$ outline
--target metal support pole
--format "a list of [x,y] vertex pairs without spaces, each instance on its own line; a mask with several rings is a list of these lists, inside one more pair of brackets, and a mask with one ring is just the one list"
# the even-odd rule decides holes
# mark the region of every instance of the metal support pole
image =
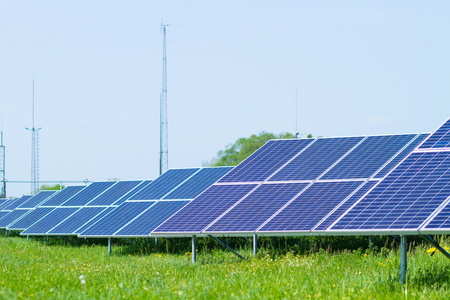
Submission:
[[403,286],[406,282],[407,268],[407,237],[402,235],[400,238],[401,239],[400,246],[400,264],[401,280],[401,284],[403,284]]
[[159,238],[155,237],[155,247],[158,243],[158,239]]
[[5,237],[9,236],[8,235],[8,231],[9,230],[5,229]]
[[211,235],[207,235],[222,245],[228,250],[240,258],[244,260],[248,260],[230,247],[228,246],[224,243],[215,237]]
[[29,241],[29,235],[27,235],[27,241]]
[[49,243],[49,236],[48,235],[46,236],[47,246]]
[[195,263],[197,258],[197,254],[196,252],[197,244],[196,237],[194,234],[192,237],[192,263]]
[[257,234],[254,234],[253,237],[253,256],[256,256],[258,249]]
[[448,258],[450,258],[450,254],[437,243],[434,239],[427,235],[422,236],[428,241],[435,246],[435,248],[445,255]]
[[108,238],[108,255],[111,255],[111,238]]
[[373,245],[373,236],[369,236],[369,249],[372,249]]

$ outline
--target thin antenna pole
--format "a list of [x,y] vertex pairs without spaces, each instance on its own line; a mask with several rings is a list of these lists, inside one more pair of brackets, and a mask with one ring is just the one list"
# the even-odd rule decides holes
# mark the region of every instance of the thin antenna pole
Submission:
[[168,170],[168,122],[167,99],[167,69],[166,46],[166,29],[168,25],[161,23],[161,30],[163,34],[163,51],[162,82],[162,89],[160,97],[160,175]]
[[295,109],[295,138],[298,138],[299,133],[298,130],[298,91],[296,87],[295,98],[295,104],[296,102]]
[[5,198],[6,198],[6,179],[5,168],[6,162],[5,151],[5,147],[3,143],[3,115],[1,118],[1,136],[0,155],[0,160],[1,158],[0,167],[0,171],[1,189],[1,193],[0,197]]
[[42,128],[35,128],[35,112],[34,89],[34,71],[33,69],[32,92],[32,128],[25,128],[30,131],[32,135],[31,148],[31,194],[36,194],[39,190],[39,152],[38,131]]

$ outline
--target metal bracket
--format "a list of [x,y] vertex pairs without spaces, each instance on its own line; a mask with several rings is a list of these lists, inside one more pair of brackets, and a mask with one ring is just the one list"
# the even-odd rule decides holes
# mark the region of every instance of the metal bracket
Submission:
[[211,235],[207,235],[222,245],[228,250],[240,258],[244,260],[248,260],[230,247],[215,237]]

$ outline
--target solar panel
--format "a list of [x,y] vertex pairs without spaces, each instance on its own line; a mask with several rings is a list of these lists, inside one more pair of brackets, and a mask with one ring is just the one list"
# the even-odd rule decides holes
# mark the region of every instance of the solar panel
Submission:
[[440,148],[450,147],[450,118],[422,144],[419,148],[419,149]]
[[330,179],[347,179],[368,178],[384,165],[387,162],[408,143],[418,135],[409,134],[411,135],[369,136],[355,149],[344,158],[336,165],[327,172],[321,179],[325,180]]
[[377,181],[368,181],[359,186],[353,195],[329,212],[329,214],[311,230],[319,231],[324,230],[327,228],[335,221],[348,209],[368,191],[376,184],[379,182]]
[[279,168],[304,149],[315,141],[314,139],[291,139],[289,140],[272,140],[268,142],[237,166],[219,181],[220,183],[235,182],[257,182],[265,180]]
[[45,190],[47,191],[41,191],[34,196],[30,198],[25,202],[19,206],[17,207],[20,208],[26,208],[30,209],[33,208],[37,206],[54,194],[57,192],[55,191],[49,191]]
[[96,223],[105,216],[107,215],[117,207],[107,207],[106,209],[90,220],[84,224],[84,225],[77,229],[75,233],[78,234],[83,232],[88,228],[92,226],[92,225]]
[[212,168],[204,168],[196,173],[180,186],[176,189],[171,192],[167,195],[162,198],[165,199],[193,199],[202,192],[230,171],[233,167],[214,167]]
[[28,214],[12,223],[7,226],[7,229],[14,230],[24,230],[26,229],[38,221],[46,215],[55,209],[56,208],[50,207],[39,207],[29,212]]
[[141,181],[119,181],[113,186],[102,194],[87,204],[89,206],[111,205],[118,200],[132,192],[133,189],[143,182]]
[[319,182],[315,183],[307,189],[294,200],[286,207],[268,222],[258,230],[258,232],[289,231],[309,231],[329,212],[339,204],[353,192],[362,183],[357,181],[350,181],[346,182]]
[[187,201],[160,201],[151,206],[131,222],[115,233],[114,232],[114,236],[129,237],[148,236],[149,233],[164,221],[189,202]]
[[152,232],[164,232],[168,233],[185,232],[199,232],[223,213],[248,193],[258,186],[257,184],[235,184],[233,185],[214,185],[201,194],[193,201],[186,205],[183,209],[179,211],[158,227]]
[[21,235],[46,235],[47,232],[78,210],[80,208],[70,207],[61,207],[55,209],[44,217],[22,232]]
[[130,200],[153,200],[162,198],[165,195],[182,183],[201,169],[195,168],[190,169],[171,169],[167,171],[162,175],[156,179],[150,184],[145,188],[140,191],[131,197],[130,196]]
[[[52,235],[72,235],[78,233],[77,229],[81,227],[87,222],[94,218],[106,209],[105,207],[82,207],[77,212],[73,214],[51,230],[46,233]],[[57,209],[62,209],[61,207]]]
[[10,211],[0,211],[0,219],[7,215]]
[[59,206],[65,202],[73,196],[85,188],[87,188],[84,186],[68,186],[61,191],[59,192],[51,198],[46,201],[42,204],[39,206],[53,206],[51,207]]
[[397,165],[415,149],[422,141],[430,135],[428,134],[419,134],[416,139],[414,139],[411,143],[406,146],[404,150],[395,157],[374,176],[377,178],[382,178]]
[[116,184],[116,181],[108,181],[106,182],[94,182],[72,197],[69,200],[62,204],[62,206],[81,206],[85,205],[93,199],[98,196],[105,192],[108,189],[115,184]]
[[14,198],[10,199],[1,199],[0,202],[1,200],[0,205],[0,209],[1,211],[3,207],[7,205],[10,205],[8,204],[12,202],[10,201],[14,201],[18,199],[17,198]]
[[303,183],[281,183],[279,184],[264,184],[260,186],[222,217],[205,230],[205,232],[250,232],[254,231],[276,212],[286,204],[307,186],[309,184]]
[[327,138],[319,139],[302,153],[296,157],[273,176],[270,179],[270,181],[282,181],[305,180],[313,180],[315,179],[340,159],[344,155],[364,139],[363,137],[348,137],[344,138]]
[[147,201],[143,202],[125,202],[119,207],[112,211],[90,227],[82,232],[81,231],[80,237],[93,236],[99,237],[104,236],[111,236],[118,230],[127,224],[131,220],[152,205],[155,204],[155,201]]
[[151,184],[153,180],[145,180],[142,182],[136,187],[131,191],[124,196],[119,199],[115,202],[114,201],[113,205],[118,206],[133,196],[138,193],[142,190],[146,188],[149,184]]
[[11,211],[13,210],[24,203],[25,202],[33,196],[30,195],[26,195],[21,197],[7,205],[1,210],[4,211]]
[[30,210],[27,209],[17,209],[10,212],[4,216],[0,219],[0,228],[7,228],[8,225],[16,220],[22,216]]

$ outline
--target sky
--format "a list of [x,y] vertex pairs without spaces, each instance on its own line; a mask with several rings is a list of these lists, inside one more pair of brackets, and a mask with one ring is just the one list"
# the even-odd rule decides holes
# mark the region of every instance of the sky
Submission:
[[31,133],[24,128],[31,126],[32,83],[34,77],[35,126],[39,127],[40,181],[61,181],[155,179],[159,174],[159,106],[162,78],[162,46],[161,21],[169,25],[167,31],[169,168],[200,167],[228,145],[240,138],[265,131],[274,133],[291,132],[299,131],[302,136],[340,136],[431,132],[450,117],[450,1],[288,1],[117,1],[113,0],[25,1],[4,0],[0,2],[0,113],[6,150],[6,177],[8,181],[8,197],[30,193],[30,183],[13,183],[13,181],[30,181],[31,155]]

